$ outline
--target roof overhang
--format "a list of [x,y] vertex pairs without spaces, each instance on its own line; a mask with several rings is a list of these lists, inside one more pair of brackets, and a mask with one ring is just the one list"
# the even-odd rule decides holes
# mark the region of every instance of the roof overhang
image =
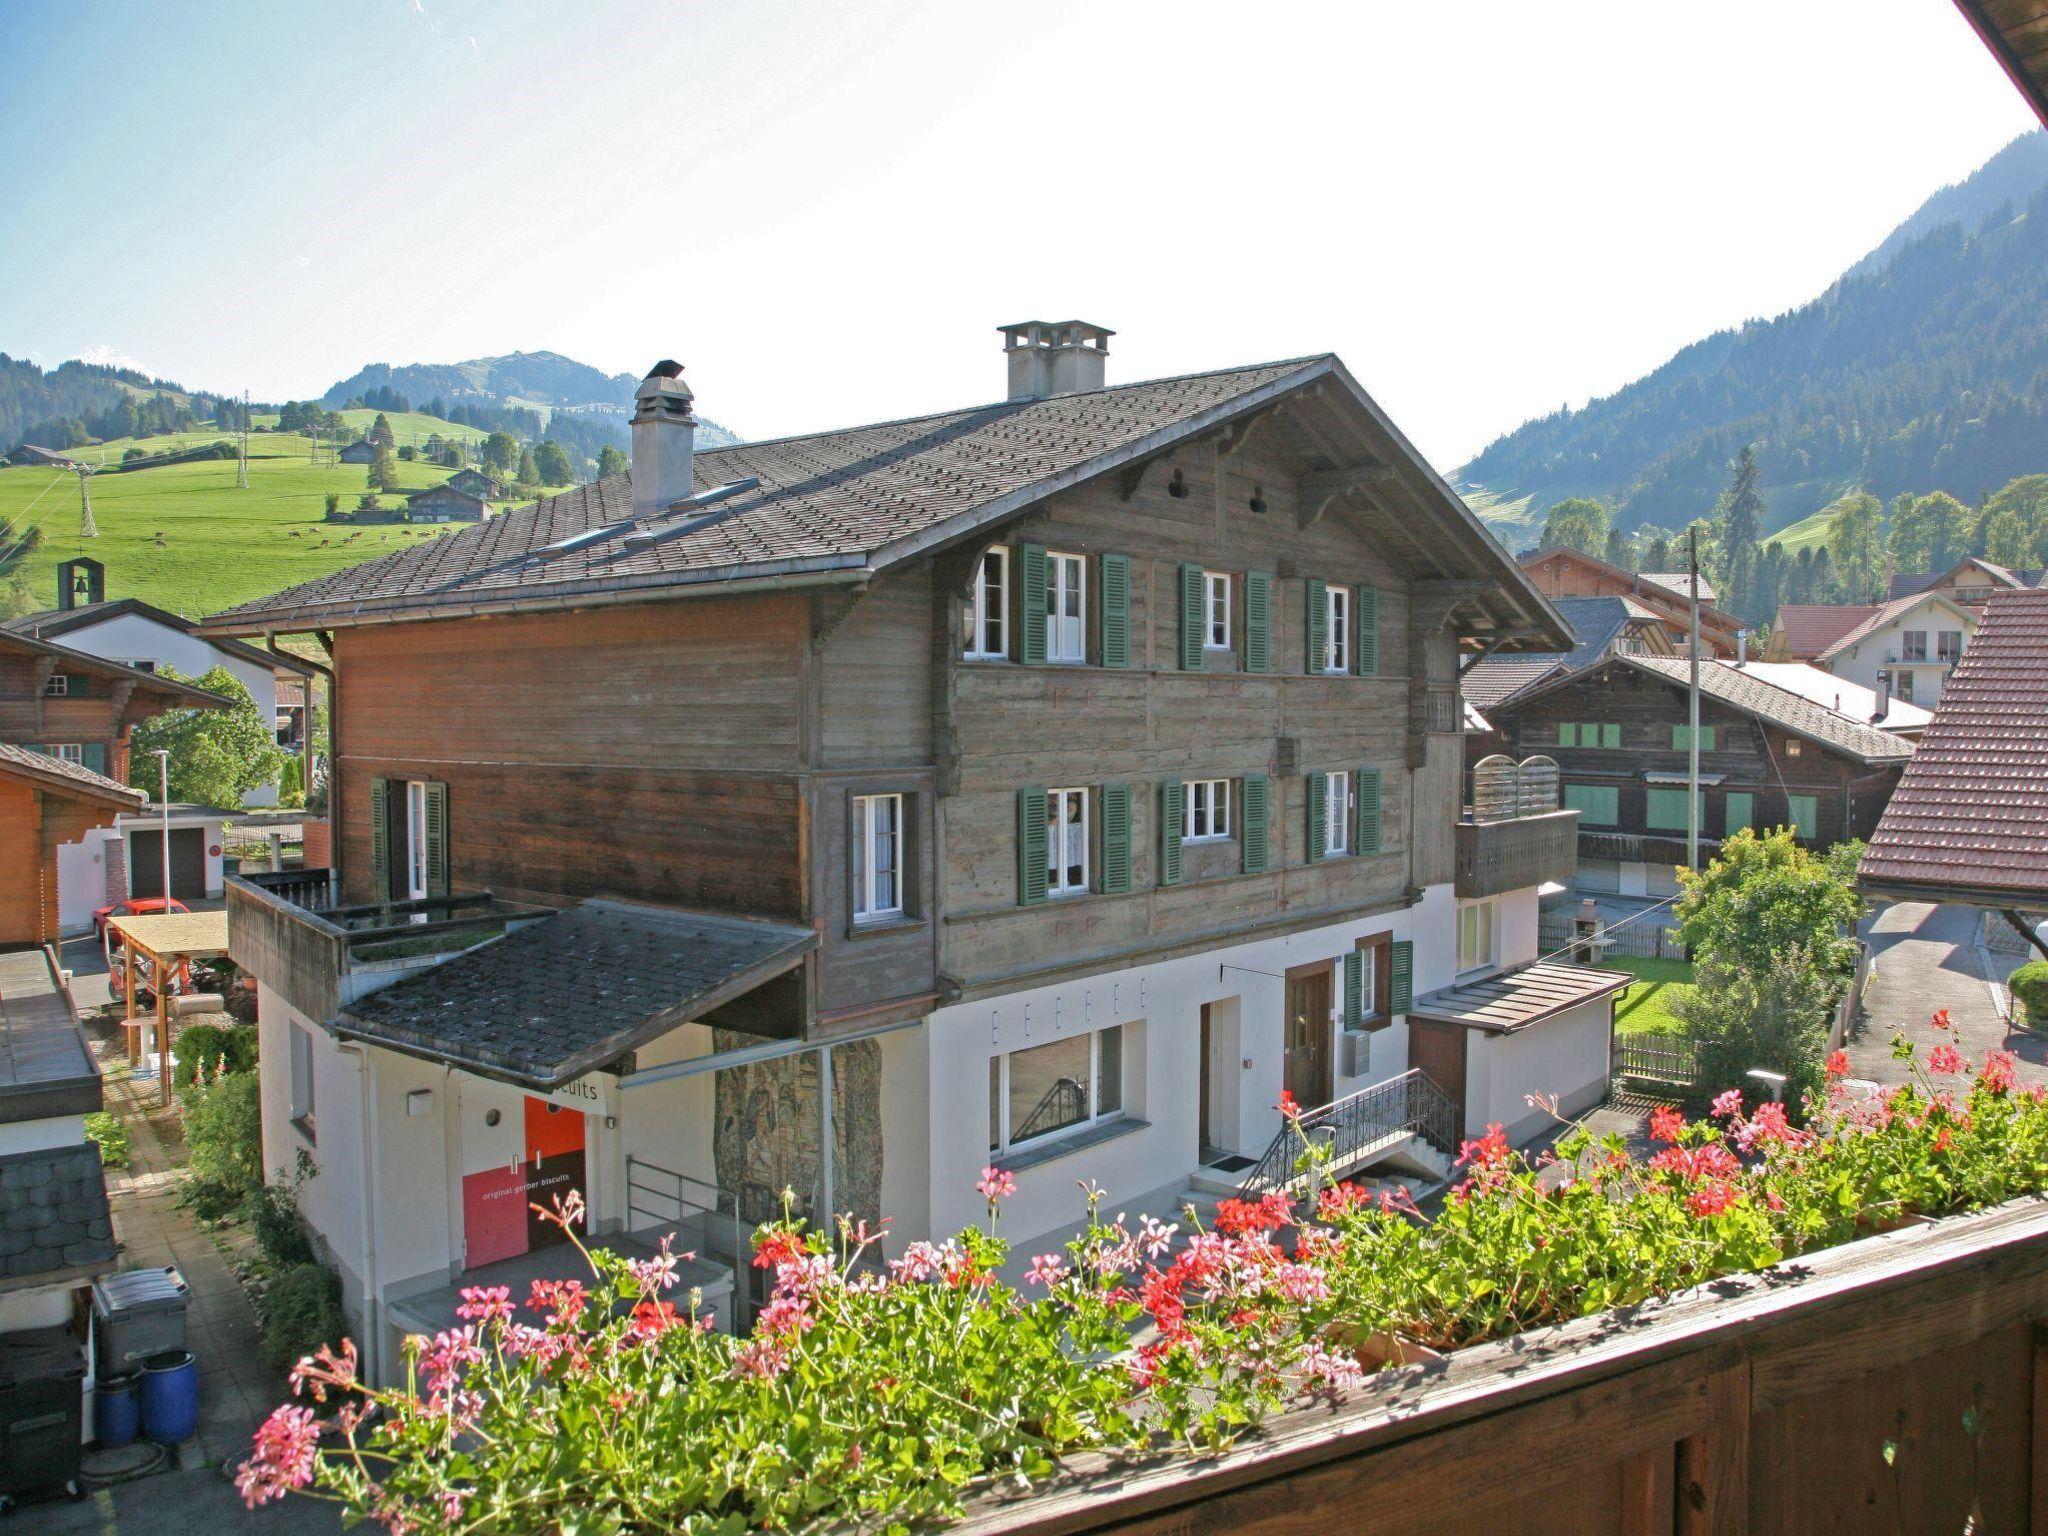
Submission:
[[1511,1034],[1527,1029],[1624,990],[1636,980],[1631,974],[1539,961],[1519,969],[1442,989],[1415,1000],[1407,1016],[1412,1020],[1450,1024],[1492,1034]]
[[138,789],[129,793],[70,775],[57,766],[47,770],[10,754],[0,758],[0,775],[14,778],[44,793],[83,803],[111,808],[118,812],[137,812],[148,802],[146,792]]
[[1956,0],[1959,9],[2039,117],[2048,127],[2048,0]]
[[1856,883],[1858,890],[1870,900],[1960,905],[1993,910],[2009,910],[2048,916],[2048,892],[2038,885],[2001,887],[1972,883],[1949,884],[1932,881],[1903,881],[1868,877],[1859,874]]
[[[515,930],[343,1008],[331,1026],[337,1034],[527,1089],[548,1092],[597,1070],[615,1070],[631,1053],[689,1023],[696,1022],[799,967],[821,941],[813,928],[607,901],[589,901]],[[691,978],[659,988],[643,982],[620,986],[636,1001],[597,1029],[576,1034],[548,1029],[545,1040],[516,1043],[503,1027],[507,1018],[591,1017],[604,1002],[565,993],[559,983],[562,942],[594,913],[654,914],[645,937],[650,945],[673,945],[691,955]],[[582,968],[595,988],[609,985],[602,962]]]
[[205,690],[127,665],[15,631],[0,629],[0,647],[55,658],[67,669],[134,685],[137,693],[157,694],[168,700],[167,708],[184,707],[226,708],[228,700]]

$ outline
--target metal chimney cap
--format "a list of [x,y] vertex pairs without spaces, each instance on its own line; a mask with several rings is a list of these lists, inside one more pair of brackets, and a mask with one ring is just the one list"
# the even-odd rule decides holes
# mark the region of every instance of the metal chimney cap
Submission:
[[663,359],[655,364],[649,371],[647,377],[671,379],[679,378],[684,370],[680,363],[672,359]]

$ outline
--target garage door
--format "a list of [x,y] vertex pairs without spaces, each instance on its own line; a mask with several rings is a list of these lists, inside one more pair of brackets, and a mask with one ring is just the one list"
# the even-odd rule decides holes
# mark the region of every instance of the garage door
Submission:
[[1613,894],[1619,891],[1618,861],[1580,858],[1574,880],[1575,888],[1582,893]]
[[[206,894],[206,844],[204,828],[172,828],[170,834],[172,896],[187,900],[204,898]],[[152,898],[162,895],[162,866],[161,833],[155,830],[136,830],[130,834],[129,865],[131,893],[135,898]]]
[[1655,898],[1675,897],[1681,892],[1674,865],[1653,863],[1646,866],[1645,888],[1648,895]]

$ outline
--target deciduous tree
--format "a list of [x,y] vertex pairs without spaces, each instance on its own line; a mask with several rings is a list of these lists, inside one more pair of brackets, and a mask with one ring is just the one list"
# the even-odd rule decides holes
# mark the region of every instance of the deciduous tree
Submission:
[[230,701],[227,707],[174,709],[148,719],[133,728],[128,782],[155,795],[158,790],[158,766],[152,754],[158,748],[169,748],[169,787],[172,800],[229,808],[240,806],[244,792],[277,781],[285,756],[276,744],[274,721],[266,720],[243,683],[224,667],[217,666],[196,680],[182,677],[167,667],[162,675],[188,682]]

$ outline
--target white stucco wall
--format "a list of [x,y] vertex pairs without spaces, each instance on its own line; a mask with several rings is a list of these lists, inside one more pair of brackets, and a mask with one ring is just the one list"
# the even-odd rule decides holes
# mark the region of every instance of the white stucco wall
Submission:
[[1606,1095],[1610,1073],[1611,999],[1602,998],[1513,1034],[1495,1035],[1471,1030],[1468,1042],[1466,1135],[1477,1136],[1492,1122],[1506,1127],[1512,1141],[1522,1143],[1555,1127],[1556,1121],[1545,1111],[1530,1108],[1524,1096],[1534,1092],[1558,1095],[1561,1114],[1567,1117],[1587,1109]]
[[[155,815],[120,815],[112,827],[92,829],[78,842],[58,846],[59,933],[72,937],[90,930],[93,911],[109,902],[106,883],[106,841],[119,835],[129,845],[123,850],[132,882],[135,865],[134,833],[154,834],[162,824]],[[223,819],[218,817],[172,815],[171,829],[200,828],[205,844],[205,896],[216,900],[224,895],[224,864]],[[152,852],[151,857],[160,860],[161,852]]]
[[[1914,676],[1911,702],[1925,708],[1933,708],[1953,667],[1937,662],[1938,634],[1942,629],[1961,630],[1966,649],[1975,630],[1975,616],[1932,593],[1824,664],[1824,669],[1870,689],[1878,688],[1878,671],[1910,669]],[[1927,661],[1920,663],[1886,662],[1887,655],[1902,655],[1901,635],[1906,629],[1927,631]]]
[[[217,665],[226,667],[248,690],[266,722],[275,720],[276,698],[273,667],[230,654],[203,639],[165,625],[140,614],[126,613],[68,631],[61,639],[61,644],[91,655],[127,663],[146,660],[190,678],[199,677]],[[274,806],[278,790],[274,784],[249,791],[243,798],[248,806]]]

